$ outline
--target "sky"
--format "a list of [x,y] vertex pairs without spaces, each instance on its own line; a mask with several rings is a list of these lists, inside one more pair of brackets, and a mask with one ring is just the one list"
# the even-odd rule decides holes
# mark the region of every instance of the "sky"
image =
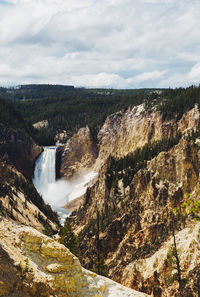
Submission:
[[154,87],[185,87],[192,84],[199,85],[200,81],[200,0],[194,0],[4,0],[0,2],[0,86],[12,86],[21,84],[38,83],[73,85],[77,87],[133,88]]

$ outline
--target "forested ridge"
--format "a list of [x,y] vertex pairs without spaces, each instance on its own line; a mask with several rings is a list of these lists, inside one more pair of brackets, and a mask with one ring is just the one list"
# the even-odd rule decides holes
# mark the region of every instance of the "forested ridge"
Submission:
[[64,85],[39,84],[38,84],[30,84],[26,85],[21,85],[14,87],[10,87],[6,88],[4,87],[0,87],[0,95],[6,99],[13,100],[26,100],[33,99],[50,98],[50,99],[54,98],[58,99],[59,98],[70,98],[71,96],[82,97],[90,97],[98,96],[121,95],[131,95],[147,93],[148,94],[153,91],[158,90],[164,90],[162,89],[151,88],[135,89],[115,89],[93,88],[88,89],[86,88],[75,88],[74,86]]
[[25,120],[22,114],[12,103],[13,102],[8,102],[8,101],[2,98],[0,98],[0,123],[1,123],[8,127],[17,128],[22,130],[28,135],[33,137],[34,138],[37,133],[37,132],[29,121]]
[[35,141],[42,145],[50,145],[54,143],[56,134],[65,130],[68,138],[80,128],[89,125],[94,133],[100,128],[108,115],[122,109],[126,109],[131,105],[137,105],[143,102],[154,89],[124,90],[102,89],[93,89],[75,88],[71,86],[49,85],[29,85],[25,86],[21,86],[15,89],[14,88],[6,91],[6,98],[11,100],[18,110],[20,110],[26,120],[33,124],[40,121],[47,120],[48,122],[48,127],[41,128],[39,132],[34,135]]
[[189,110],[194,107],[195,104],[200,104],[200,86],[196,87],[195,86],[191,86],[187,88],[183,88],[169,89],[164,92],[160,95],[158,109],[162,112],[163,118],[164,119],[170,119],[174,118],[177,120],[179,120],[185,112]]
[[[2,107],[3,103],[1,101],[1,119],[23,129],[33,137],[38,144],[43,145],[50,145],[55,143],[55,135],[63,131],[67,131],[67,139],[79,129],[87,125],[91,128],[96,134],[108,115],[121,110],[125,110],[130,106],[134,106],[145,102],[146,106],[154,107],[162,112],[163,119],[172,119],[170,118],[180,119],[184,112],[194,107],[194,105],[200,103],[200,87],[192,86],[188,88],[167,89],[142,89],[124,90],[102,89],[94,89],[74,88],[73,86],[51,85],[24,85],[13,88],[0,88],[0,95],[10,102],[8,109],[4,114],[5,107]],[[38,131],[32,128],[32,124],[44,120],[48,120],[48,126],[42,128]],[[9,114],[15,115],[9,118]]]

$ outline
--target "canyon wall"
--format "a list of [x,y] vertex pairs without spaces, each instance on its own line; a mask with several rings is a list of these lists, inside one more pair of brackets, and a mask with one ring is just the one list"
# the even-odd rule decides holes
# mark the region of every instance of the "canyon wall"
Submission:
[[[177,122],[173,120],[162,120],[162,114],[154,109],[146,110],[142,104],[123,113],[119,112],[108,117],[97,137],[98,157],[93,168],[99,170],[97,182],[87,190],[81,205],[78,210],[74,211],[71,216],[71,221],[74,231],[79,235],[81,254],[80,259],[85,268],[94,268],[99,251],[104,260],[108,276],[117,281],[132,288],[138,289],[154,296],[179,296],[177,280],[168,285],[168,280],[174,272],[170,272],[169,264],[162,259],[168,259],[170,248],[173,242],[172,235],[172,225],[177,235],[177,239],[180,243],[185,242],[186,238],[190,238],[190,248],[186,251],[188,255],[181,258],[181,266],[184,271],[182,277],[191,279],[184,285],[185,296],[196,296],[197,283],[189,277],[193,274],[193,279],[197,279],[197,265],[189,266],[186,261],[190,258],[199,263],[199,251],[192,256],[192,252],[199,243],[196,236],[196,230],[190,237],[188,230],[199,228],[198,223],[189,215],[185,221],[183,215],[175,215],[174,208],[181,209],[181,205],[189,199],[191,206],[198,200],[200,185],[199,181],[200,153],[199,140],[189,136],[192,131],[198,130],[199,120],[199,112],[197,106],[188,112]],[[124,187],[122,179],[118,178],[114,187],[108,190],[106,178],[110,155],[118,158],[123,157],[148,143],[175,135],[179,132],[183,134],[178,144],[173,146],[170,150],[160,153],[147,163],[146,167],[137,171],[129,185]],[[144,262],[146,267],[155,259],[161,265],[148,270],[148,274],[141,268]],[[99,240],[97,245],[97,230],[99,230],[98,236]]]
[[163,120],[161,112],[156,110],[156,107],[148,108],[143,104],[131,108],[131,107],[124,112],[120,111],[109,116],[99,131],[96,137],[93,136],[89,128],[90,127],[82,128],[71,138],[67,142],[60,150],[61,154],[60,162],[61,162],[60,170],[61,176],[68,179],[85,171],[90,170],[94,170],[98,172],[110,155],[119,158],[125,157],[128,153],[134,152],[136,148],[142,147],[147,143],[159,140],[163,138],[168,138],[176,135],[177,131],[179,131],[184,134],[192,130],[196,131],[199,123],[199,111],[197,106],[183,115],[183,116],[178,122],[174,119],[170,120]]
[[57,225],[59,222],[56,214],[52,212],[51,207],[45,204],[41,196],[37,192],[32,183],[31,183],[12,165],[0,160],[0,216],[4,217],[10,220],[30,226],[35,228],[38,230],[46,232],[49,228],[49,231],[54,232],[57,230]]
[[36,159],[42,151],[42,148],[35,144],[32,139],[28,136],[21,130],[17,129],[9,128],[1,123],[0,124],[0,156],[5,160],[9,160],[24,176],[30,180],[33,175],[34,165]]
[[61,154],[60,159],[58,158],[57,159],[60,164],[60,171],[58,175],[67,179],[74,177],[86,172],[92,168],[93,168],[98,154],[97,146],[95,142],[91,132],[88,126],[80,129],[77,134],[74,134],[67,142],[63,147],[58,148],[57,153],[58,157]]

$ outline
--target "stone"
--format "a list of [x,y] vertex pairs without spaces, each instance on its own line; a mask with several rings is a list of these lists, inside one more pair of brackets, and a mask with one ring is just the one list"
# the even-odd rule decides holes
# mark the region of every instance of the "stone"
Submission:
[[[78,259],[63,245],[44,235],[32,228],[7,221],[4,218],[0,223],[0,234],[2,235],[0,239],[0,245],[12,260],[16,263],[26,263],[21,272],[21,288],[19,292],[26,291],[24,296],[31,297],[38,295],[48,297],[52,296],[73,297],[115,297],[119,296],[130,297],[144,297],[148,295],[124,287],[108,279],[95,274],[82,268]],[[0,278],[0,294],[8,294],[9,290],[13,290],[13,287],[6,284],[8,283]],[[20,240],[20,245],[17,246],[13,245],[14,237]],[[9,270],[5,271],[4,275],[13,269],[16,269],[15,266],[10,264]],[[20,288],[20,276],[17,283]],[[40,245],[40,249],[34,247]],[[5,266],[0,267],[5,270]],[[8,257],[7,261],[11,261]]]

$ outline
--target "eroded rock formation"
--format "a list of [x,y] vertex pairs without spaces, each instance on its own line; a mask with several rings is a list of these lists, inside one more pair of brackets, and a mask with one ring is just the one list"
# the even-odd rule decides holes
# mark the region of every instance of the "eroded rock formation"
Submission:
[[[129,187],[123,189],[121,181],[118,181],[118,186],[124,194],[117,197],[111,190],[109,198],[106,193],[105,172],[101,171],[98,182],[91,188],[87,192],[81,206],[77,212],[74,212],[72,222],[81,239],[81,260],[85,267],[90,268],[95,266],[95,258],[97,255],[96,236],[97,224],[97,208],[100,215],[99,223],[101,228],[99,236],[100,240],[99,244],[108,268],[108,275],[113,279],[125,285],[152,294],[153,287],[157,287],[158,291],[165,295],[159,296],[175,296],[166,290],[166,284],[165,280],[170,277],[166,264],[163,259],[165,259],[169,250],[170,242],[172,234],[171,229],[172,223],[177,232],[182,229],[186,231],[178,232],[178,242],[185,241],[181,236],[186,233],[191,242],[190,249],[185,248],[186,255],[181,259],[181,266],[185,273],[183,277],[187,277],[192,273],[194,267],[189,265],[188,262],[197,246],[200,247],[200,243],[195,231],[193,235],[189,236],[189,230],[193,228],[199,228],[199,222],[195,226],[195,221],[183,221],[181,217],[174,216],[174,209],[184,203],[189,192],[191,201],[198,200],[200,185],[199,175],[200,147],[193,142],[183,138],[179,143],[168,152],[162,152],[158,156],[148,163],[147,168],[139,171],[134,177]],[[146,263],[146,268],[150,263],[155,255],[161,255],[156,259],[160,268],[157,271],[157,266],[148,269],[149,273],[148,278],[142,263]],[[199,254],[198,249],[193,260],[199,262]],[[156,274],[159,281],[154,283],[154,273]],[[195,290],[192,282],[187,283]],[[162,249],[165,249],[165,256],[161,253]],[[90,244],[85,249],[86,242]],[[177,291],[173,287],[169,290]],[[143,268],[138,268],[139,263]],[[140,283],[145,280],[145,285]],[[189,229],[183,229],[187,225]],[[129,282],[127,275],[129,272]],[[163,247],[167,244],[167,248]],[[192,296],[196,296],[194,292]]]
[[[41,234],[33,228],[17,225],[3,219],[0,223],[0,257],[6,257],[0,263],[0,296],[25,296],[64,297],[122,297],[144,297],[148,295],[126,288],[110,280],[95,274],[82,268],[77,258],[69,252],[67,248],[57,242],[53,239]],[[14,275],[14,279],[10,281],[10,277]]]
[[80,129],[77,134],[74,134],[72,138],[69,139],[65,145],[58,150],[59,154],[61,149],[62,156],[61,157],[60,176],[69,179],[80,174],[88,171],[93,167],[97,157],[97,147],[90,130],[88,126]]
[[[178,296],[178,287],[176,281],[172,284],[167,284],[167,279],[171,276],[167,273],[166,262],[158,258],[157,261],[162,263],[162,268],[149,270],[148,278],[137,265],[143,262],[148,264],[145,259],[150,259],[163,248],[165,244],[169,247],[172,242],[172,223],[177,233],[181,236],[199,224],[194,221],[184,221],[182,216],[176,217],[173,210],[180,207],[189,193],[192,204],[198,199],[200,164],[200,149],[198,139],[194,140],[187,136],[192,131],[196,131],[199,123],[199,112],[197,106],[187,113],[177,122],[173,120],[164,122],[160,113],[155,110],[147,111],[142,105],[129,110],[124,114],[120,112],[108,117],[98,136],[99,155],[95,167],[100,169],[97,182],[87,190],[80,208],[72,214],[71,222],[76,233],[80,236],[81,262],[86,268],[94,268],[97,257],[97,223],[100,227],[98,247],[103,255],[109,276],[115,280],[129,286],[157,296]],[[183,135],[179,143],[166,152],[162,152],[146,164],[146,168],[139,170],[134,176],[129,186],[124,188],[122,179],[118,178],[116,186],[108,191],[106,183],[106,173],[109,162],[109,156],[122,157],[128,153],[133,152],[138,147],[143,147],[146,143],[175,135],[179,130]],[[197,288],[192,279],[185,286],[186,296],[196,296]],[[187,265],[186,255],[181,262],[182,268],[187,267],[184,277],[195,276],[192,266]],[[192,242],[196,242],[195,232],[188,252],[188,258],[190,258],[194,247]],[[198,252],[194,257],[199,262]],[[130,274],[129,282],[125,271]],[[167,247],[165,258],[169,250]]]
[[175,119],[171,120],[163,120],[161,112],[157,111],[155,107],[151,109],[145,107],[144,103],[140,105],[130,108],[124,112],[118,112],[108,116],[104,124],[98,132],[97,137],[93,137],[89,128],[81,128],[63,147],[58,150],[59,155],[61,152],[60,164],[61,162],[60,171],[61,175],[68,179],[86,170],[92,170],[99,171],[110,155],[120,158],[125,157],[129,152],[134,152],[137,147],[142,147],[146,144],[166,137],[175,136],[178,130],[179,131],[184,134],[192,130],[196,131],[199,123],[199,111],[197,106],[188,112],[184,114],[182,118],[177,122]]
[[[51,209],[50,206],[46,206],[40,195],[37,192],[32,183],[31,183],[12,165],[5,163],[7,162],[0,161],[0,216],[5,217],[13,221],[27,225],[36,228],[37,230],[44,231],[46,227],[50,228],[54,233],[57,229],[58,219],[56,214],[54,218],[54,214]],[[50,221],[54,219],[54,223]]]

